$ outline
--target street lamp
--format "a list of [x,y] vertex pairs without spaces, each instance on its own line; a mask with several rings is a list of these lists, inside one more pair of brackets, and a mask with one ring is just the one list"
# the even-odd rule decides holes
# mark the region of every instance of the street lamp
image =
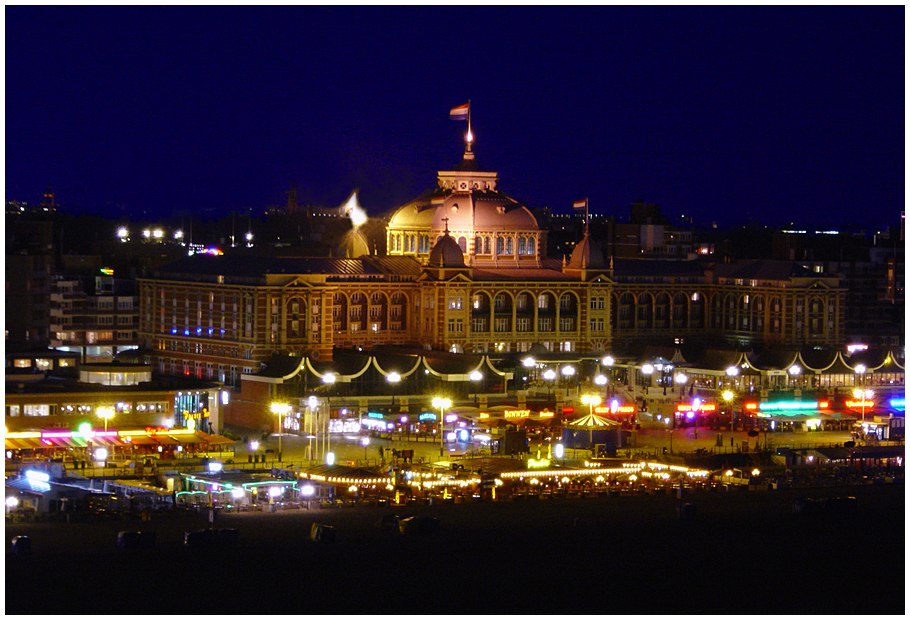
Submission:
[[731,427],[730,429],[732,434],[734,427],[734,417],[732,405],[735,395],[732,390],[724,390],[722,393],[722,398],[726,404],[730,411],[731,421]]
[[568,399],[569,386],[569,382],[570,378],[576,374],[576,370],[573,366],[567,365],[561,368],[560,372],[564,378],[564,382],[566,393],[565,395]]
[[282,416],[287,414],[291,411],[291,406],[285,403],[273,402],[270,408],[272,413],[278,415],[278,457],[279,463],[282,459],[282,449],[281,445],[282,429]]
[[394,415],[395,399],[395,387],[401,380],[401,376],[398,372],[392,371],[386,377],[387,382],[390,384],[390,388],[392,396],[392,400],[391,404],[392,412]]
[[96,408],[96,415],[104,420],[104,430],[106,433],[108,426],[108,420],[112,419],[115,415],[115,410],[111,407],[104,406]]
[[[596,394],[584,394],[581,399],[581,403],[588,405],[589,409],[589,416],[593,416],[593,408],[601,404],[602,400],[601,396]],[[593,420],[589,420],[589,448],[593,449]]]
[[361,445],[363,446],[364,450],[364,461],[366,461],[367,457],[367,447],[370,443],[370,438],[366,436],[365,436],[361,438]]
[[860,380],[860,384],[863,385],[864,383],[864,375],[867,369],[865,365],[861,364],[857,364],[854,368],[855,374],[859,376]]
[[550,396],[550,386],[552,381],[556,379],[557,373],[551,367],[543,372],[542,377],[546,381],[547,385],[548,392],[547,401],[549,404]]
[[862,412],[862,422],[865,422],[865,414],[866,402],[874,396],[874,392],[870,389],[863,390],[859,388],[853,389],[853,396],[858,399],[860,399],[861,408]]
[[432,401],[432,406],[440,410],[439,424],[440,442],[440,457],[442,457],[444,450],[444,446],[443,444],[444,440],[443,423],[445,410],[451,407],[452,403],[451,399],[444,397],[434,397]]
[[479,407],[478,389],[479,391],[479,383],[483,378],[483,374],[478,370],[473,370],[469,375],[469,379],[475,383],[474,393],[475,407]]

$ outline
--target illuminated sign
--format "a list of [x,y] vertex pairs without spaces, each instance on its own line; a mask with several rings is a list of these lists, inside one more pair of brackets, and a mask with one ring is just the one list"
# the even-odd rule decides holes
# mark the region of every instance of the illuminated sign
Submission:
[[555,413],[553,411],[547,410],[543,410],[539,412],[539,416],[541,419],[546,418],[550,418],[554,417]]
[[828,405],[827,401],[816,402],[814,401],[781,401],[772,403],[759,403],[758,408],[762,411],[788,411],[815,410],[819,408],[826,408]]
[[531,413],[529,409],[518,409],[514,410],[505,410],[504,415],[505,419],[514,418],[528,418]]
[[612,402],[609,406],[599,406],[593,408],[594,413],[601,414],[630,414],[635,412],[635,405],[620,405],[616,402]]
[[424,421],[431,420],[435,421],[437,418],[435,413],[426,412],[419,415],[418,418],[419,421]]
[[382,413],[376,412],[368,412],[367,415],[368,417],[378,419],[384,419],[384,415]]
[[716,404],[712,403],[705,403],[698,406],[693,405],[695,404],[678,404],[676,408],[678,412],[701,411],[706,412],[711,412],[716,411]]
[[754,411],[758,409],[758,403],[753,402],[749,402],[744,404],[744,409],[745,409],[749,411]]
[[479,415],[479,419],[487,419],[489,418],[489,414],[487,413],[480,413]]
[[849,400],[845,402],[847,407],[852,408],[860,408],[873,407],[875,403],[870,400],[861,400],[857,401],[853,400]]
[[528,458],[527,465],[529,469],[536,469],[548,467],[550,464],[550,459],[532,459]]

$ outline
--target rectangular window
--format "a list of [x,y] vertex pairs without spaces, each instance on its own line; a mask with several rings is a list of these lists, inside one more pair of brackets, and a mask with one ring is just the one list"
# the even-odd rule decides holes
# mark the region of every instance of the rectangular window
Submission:
[[496,332],[505,332],[509,331],[509,322],[510,322],[508,318],[496,318],[494,322],[494,328]]
[[521,332],[532,332],[532,319],[528,317],[518,317],[516,320],[516,331]]
[[50,416],[50,406],[46,404],[33,404],[35,405],[25,404],[23,410],[25,416],[41,417]]

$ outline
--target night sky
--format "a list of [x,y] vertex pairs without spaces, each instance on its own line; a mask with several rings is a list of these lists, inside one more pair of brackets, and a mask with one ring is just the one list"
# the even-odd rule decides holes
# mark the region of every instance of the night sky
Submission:
[[897,223],[904,199],[904,7],[883,7],[313,7],[6,7],[6,198],[33,201],[50,185],[64,208],[149,218],[177,212],[213,216],[285,203],[285,190],[296,183],[301,203],[338,207],[355,188],[370,215],[378,215],[435,185],[435,172],[460,160],[465,124],[448,120],[448,109],[471,99],[478,161],[501,175],[501,188],[529,206],[569,212],[572,201],[588,195],[593,212],[627,217],[630,203],[640,199],[659,204],[668,216],[690,215],[697,225],[730,225],[747,221],[827,227],[861,223],[873,228]]

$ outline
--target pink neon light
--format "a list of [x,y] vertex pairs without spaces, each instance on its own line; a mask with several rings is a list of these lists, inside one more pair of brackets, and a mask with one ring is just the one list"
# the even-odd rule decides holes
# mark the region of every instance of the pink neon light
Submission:
[[53,438],[72,437],[73,433],[68,431],[69,432],[61,432],[42,432],[42,438]]

